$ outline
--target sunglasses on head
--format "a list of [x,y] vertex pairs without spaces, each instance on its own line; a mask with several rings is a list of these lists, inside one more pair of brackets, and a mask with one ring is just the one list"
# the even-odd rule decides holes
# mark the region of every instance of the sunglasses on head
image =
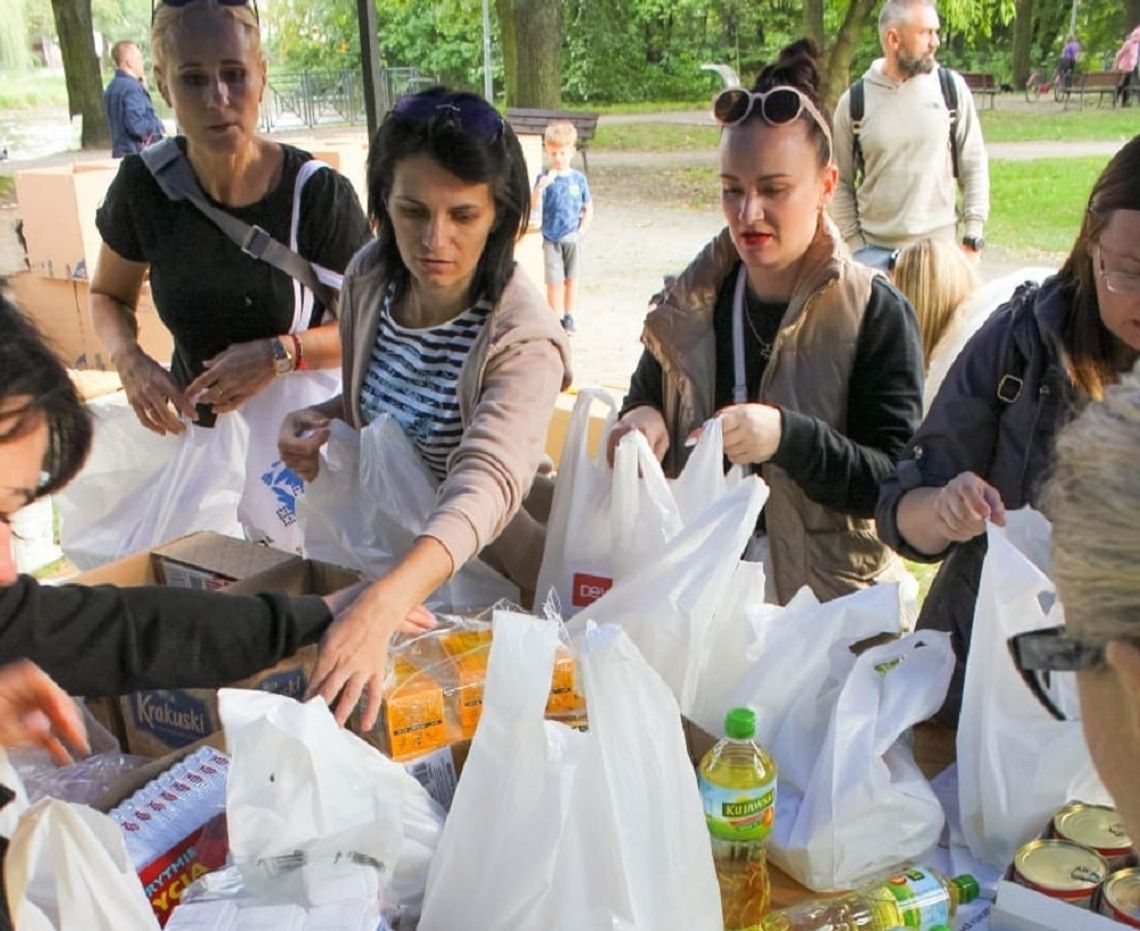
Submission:
[[1008,639],[1008,647],[1014,664],[1031,692],[1052,716],[1058,720],[1065,720],[1069,717],[1050,696],[1051,673],[1074,672],[1097,668],[1105,663],[1104,646],[1084,642],[1068,636],[1064,627],[1053,627],[1021,633]]
[[755,109],[769,125],[779,126],[793,122],[806,110],[827,139],[828,153],[828,163],[832,160],[833,146],[831,133],[823,116],[811,100],[798,89],[788,85],[780,85],[763,92],[751,92],[741,88],[729,88],[718,94],[713,103],[713,116],[722,127],[735,126],[745,121]]
[[[152,0],[152,23],[153,23],[157,6],[163,5],[175,8],[181,8],[201,1],[199,0],[158,0],[158,3]],[[259,23],[259,13],[256,0],[235,0],[217,0],[217,3],[222,6],[237,7],[241,6],[252,5],[255,16]]]
[[479,95],[465,92],[426,91],[401,97],[392,108],[388,117],[397,117],[416,122],[429,123],[439,121],[450,124],[466,135],[485,143],[497,142],[504,133],[504,121],[498,111]]

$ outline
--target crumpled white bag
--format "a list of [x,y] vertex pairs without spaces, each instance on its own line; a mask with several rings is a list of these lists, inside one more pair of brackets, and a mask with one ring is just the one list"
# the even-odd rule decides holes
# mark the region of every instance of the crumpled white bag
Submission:
[[339,725],[320,698],[302,704],[286,697],[258,691],[224,689],[219,692],[220,713],[232,759],[226,801],[230,853],[248,888],[258,895],[281,898],[275,864],[285,863],[300,850],[314,860],[327,862],[337,853],[349,853],[374,860],[384,879],[391,878],[393,896],[407,915],[418,914],[429,865],[446,815],[420,784],[402,767]]
[[88,807],[45,798],[30,807],[20,816],[4,860],[4,876],[13,927],[25,931],[125,931],[158,931],[159,924],[128,856],[119,826],[109,817]]
[[[340,420],[332,420],[330,440],[322,451],[320,472],[297,503],[305,556],[358,570],[370,580],[384,576],[409,552],[436,505],[438,483],[397,422],[386,413],[358,432]],[[504,599],[518,604],[520,597],[518,588],[481,559],[472,558],[430,596],[426,603],[432,609],[453,612],[482,609]]]
[[824,734],[779,735],[771,748],[780,768],[776,817],[769,847],[771,860],[802,884],[818,892],[852,888],[902,861],[915,859],[937,843],[945,821],[941,804],[915,762],[910,744],[902,738],[914,724],[931,716],[943,702],[955,660],[947,633],[924,631],[865,650],[859,657],[832,652],[832,675],[814,699],[804,696],[804,700],[829,710]]
[[[718,675],[708,660],[713,647],[709,632],[720,607],[732,600],[732,578],[768,493],[767,485],[756,476],[735,485],[656,552],[648,563],[620,580],[610,591],[572,619],[566,626],[576,636],[585,630],[587,622],[616,625],[624,629],[651,667],[666,681],[685,716],[692,716],[702,675]],[[713,732],[719,734],[723,720]]]
[[668,690],[621,631],[610,626],[585,632],[581,664],[591,719],[589,733],[577,733],[559,723],[542,720],[559,631],[553,622],[497,611],[481,719],[429,877],[421,931],[474,927],[533,931],[655,931],[660,928],[722,929],[719,895],[696,777],[686,754],[677,707]]
[[[1064,624],[1063,612],[1048,574],[1051,528],[1043,516],[1029,508],[1007,514],[1007,529],[987,526],[987,552],[981,573],[956,743],[960,813],[964,838],[973,856],[993,866],[1005,867],[1019,846],[1038,834],[1058,807],[1074,799],[1110,803],[1096,776],[1082,730],[1073,674],[1053,674],[1052,696],[1072,720],[1056,721],[1031,693],[1013,663],[1007,648],[1008,637],[1026,631]],[[1079,785],[1080,796],[1070,794]]]

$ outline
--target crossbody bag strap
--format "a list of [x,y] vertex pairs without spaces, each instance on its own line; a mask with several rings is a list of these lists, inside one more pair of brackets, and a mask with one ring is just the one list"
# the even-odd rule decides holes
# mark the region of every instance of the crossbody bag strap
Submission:
[[210,220],[249,256],[274,266],[302,284],[316,295],[328,307],[335,299],[335,292],[321,281],[310,262],[275,239],[260,226],[248,224],[208,202],[200,189],[189,162],[185,157],[174,138],[170,138],[147,148],[140,155],[166,196],[172,200],[187,200]]

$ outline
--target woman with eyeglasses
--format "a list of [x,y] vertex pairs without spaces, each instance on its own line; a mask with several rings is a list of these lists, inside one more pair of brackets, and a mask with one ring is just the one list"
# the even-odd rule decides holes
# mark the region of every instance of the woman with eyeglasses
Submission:
[[1140,561],[1140,525],[1135,518],[1140,509],[1140,374],[1139,365],[1118,384],[1105,388],[1103,401],[1094,402],[1058,435],[1054,470],[1045,491],[1046,507],[1052,520],[1052,573],[1065,614],[1065,628],[1021,634],[1012,641],[1015,663],[1032,675],[1048,671],[1076,671],[1083,730],[1095,765],[1132,838],[1140,837]]
[[[184,432],[182,417],[210,425],[215,415],[234,411],[278,377],[303,369],[335,368],[341,360],[337,324],[324,318],[335,310],[288,274],[245,251],[189,201],[168,199],[140,155],[125,158],[96,217],[104,241],[91,287],[90,308],[94,324],[121,378],[128,398],[142,426],[160,434]],[[313,265],[317,278],[334,293],[350,257],[369,237],[367,221],[348,180],[326,167],[308,174],[309,153],[258,135],[259,108],[267,86],[267,67],[256,9],[244,0],[161,0],[153,10],[152,43],[156,81],[164,100],[172,107],[182,135],[176,141],[208,203],[292,248]],[[169,372],[138,345],[136,310],[141,285],[149,273],[157,313],[174,337],[174,355]]]
[[278,444],[285,463],[308,481],[316,476],[331,417],[361,429],[383,413],[395,418],[440,484],[436,505],[410,551],[388,574],[373,584],[349,614],[334,624],[323,643],[311,690],[336,703],[337,718],[343,722],[366,689],[363,726],[371,729],[380,707],[389,638],[396,624],[470,559],[483,555],[525,591],[534,588],[543,545],[543,528],[522,508],[543,457],[546,431],[559,391],[571,383],[567,337],[536,286],[515,265],[512,248],[527,227],[531,190],[521,146],[498,112],[479,96],[438,87],[402,98],[389,112],[372,144],[368,165],[368,207],[379,237],[359,252],[346,272],[340,313],[344,394],[322,405],[293,413],[282,425]]
[[824,600],[902,574],[901,563],[876,537],[872,520],[880,479],[889,472],[921,416],[922,351],[912,309],[884,276],[854,262],[825,210],[837,186],[829,120],[820,96],[816,46],[806,39],[783,49],[777,62],[761,71],[751,93],[736,88],[722,92],[713,107],[722,132],[719,150],[723,211],[728,225],[669,287],[647,317],[642,339],[645,346],[610,447],[628,430],[641,430],[670,475],[678,472],[687,458],[690,437],[709,417],[720,417],[728,460],[758,470],[772,490],[749,554],[769,564],[769,595],[784,604],[805,584]]
[[1075,244],[1060,272],[1039,285],[1025,284],[988,319],[956,358],[929,412],[893,473],[884,483],[876,514],[880,536],[909,559],[943,563],[922,607],[918,627],[950,631],[958,660],[947,701],[937,719],[951,726],[957,723],[978,583],[985,552],[985,522],[1004,523],[1005,510],[1040,505],[1041,484],[1052,467],[1057,430],[1091,398],[1097,399],[1135,362],[1140,346],[1140,137],[1134,138],[1116,154],[1095,183]]

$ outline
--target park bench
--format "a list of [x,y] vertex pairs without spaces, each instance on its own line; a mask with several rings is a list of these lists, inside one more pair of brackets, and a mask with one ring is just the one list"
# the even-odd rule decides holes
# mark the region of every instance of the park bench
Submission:
[[966,85],[974,97],[987,96],[989,101],[990,108],[994,110],[996,97],[1000,89],[992,74],[971,72],[962,72],[961,75]]
[[574,125],[578,133],[577,148],[582,156],[584,169],[588,172],[587,150],[589,142],[594,138],[598,119],[598,113],[566,111],[546,109],[509,108],[507,112],[507,121],[516,134],[542,134],[549,123],[559,121],[567,121]]
[[1072,85],[1067,89],[1065,103],[1066,110],[1070,99],[1074,96],[1078,97],[1079,106],[1083,109],[1083,101],[1086,96],[1098,96],[1098,107],[1102,105],[1104,97],[1108,96],[1114,107],[1118,89],[1126,76],[1126,72],[1117,70],[1097,72],[1088,72],[1074,76]]

